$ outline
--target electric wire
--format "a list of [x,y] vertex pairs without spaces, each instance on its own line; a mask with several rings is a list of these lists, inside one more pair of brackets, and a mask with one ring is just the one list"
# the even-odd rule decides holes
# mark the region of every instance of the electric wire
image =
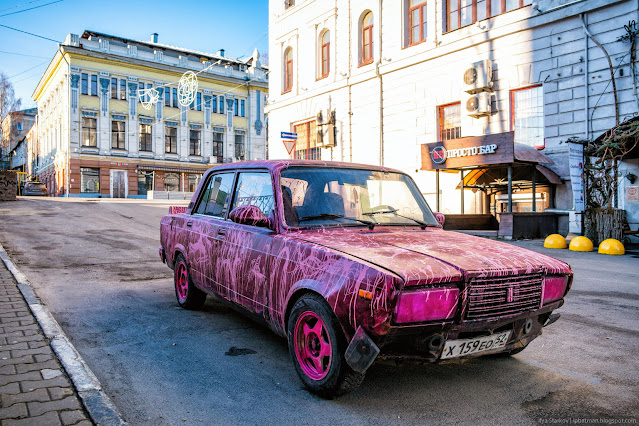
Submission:
[[40,2],[45,0],[33,0],[25,3],[24,2],[8,8],[2,9],[0,9],[0,12],[2,12],[13,9],[21,7],[24,5],[26,5]]
[[0,49],[0,54],[7,54],[20,56],[37,58],[46,59],[48,59],[48,57],[38,56],[34,55],[30,55],[16,52],[2,51]]
[[0,17],[4,17],[7,16],[21,13],[46,6],[64,1],[65,0],[57,0],[52,2],[37,6],[32,7],[27,9],[22,10],[4,14],[0,15]]
[[60,44],[60,42],[56,40],[42,36],[32,33],[22,30],[11,27],[6,25],[0,24],[0,27],[2,27],[26,34],[43,39],[54,42]]

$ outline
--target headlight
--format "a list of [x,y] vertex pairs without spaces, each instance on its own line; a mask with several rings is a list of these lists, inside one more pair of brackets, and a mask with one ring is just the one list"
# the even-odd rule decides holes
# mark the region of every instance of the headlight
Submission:
[[542,305],[561,299],[565,295],[569,278],[568,276],[545,276],[543,280],[542,291]]
[[404,291],[400,293],[394,315],[394,321],[397,323],[410,323],[437,320],[443,320],[453,318],[456,311],[459,294],[459,288],[445,287],[447,288],[441,288],[423,289],[411,291]]

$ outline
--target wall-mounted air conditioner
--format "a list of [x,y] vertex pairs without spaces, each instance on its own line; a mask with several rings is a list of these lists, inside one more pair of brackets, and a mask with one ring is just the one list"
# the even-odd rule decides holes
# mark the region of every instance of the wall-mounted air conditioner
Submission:
[[318,147],[326,148],[335,146],[335,133],[333,124],[328,124],[324,126],[318,126],[316,135],[317,139],[316,138],[316,143]]
[[467,114],[472,117],[478,117],[488,115],[490,115],[492,111],[491,93],[487,92],[480,92],[470,96],[467,100],[465,106]]
[[488,60],[483,60],[478,62],[473,63],[470,67],[465,70],[463,77],[463,90],[469,93],[475,93],[491,89],[493,85],[493,76],[492,61]]

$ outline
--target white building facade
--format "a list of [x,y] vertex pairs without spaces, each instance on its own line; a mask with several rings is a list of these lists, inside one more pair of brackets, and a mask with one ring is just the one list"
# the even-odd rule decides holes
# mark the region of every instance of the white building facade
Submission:
[[[465,0],[295,0],[270,0],[270,69],[268,113],[270,158],[305,158],[375,164],[400,169],[413,177],[434,210],[436,204],[434,172],[422,169],[422,146],[436,142],[470,136],[481,136],[514,131],[515,142],[535,147],[555,162],[547,166],[563,181],[541,197],[541,206],[563,212],[574,211],[568,156],[568,138],[593,139],[620,122],[638,113],[636,70],[630,44],[621,40],[631,19],[639,21],[637,0]],[[477,213],[486,208],[477,192],[465,191],[463,203],[459,192],[460,174],[441,173],[439,211],[450,213]],[[623,176],[639,174],[637,158],[623,162],[619,175],[619,208],[625,209],[632,228],[639,226],[639,203],[625,200],[623,194],[631,182]],[[570,227],[567,215],[560,223],[560,232],[579,231],[579,215],[572,214]],[[297,132],[297,143],[289,155],[280,132]],[[468,70],[478,79],[487,79],[478,93],[469,93]],[[615,79],[616,105],[610,69],[606,54],[610,56]],[[599,47],[587,33],[603,46]]]
[[[266,141],[264,103],[268,92],[267,69],[261,66],[257,50],[250,58],[240,60],[226,57],[222,49],[214,54],[200,52],[159,43],[157,33],[148,41],[138,41],[85,30],[82,35],[69,34],[54,56],[32,96],[38,102],[38,120],[37,133],[32,142],[37,153],[34,172],[47,186],[51,194],[94,197],[140,197],[153,196],[149,191],[191,193],[205,170],[218,163],[266,158]],[[182,103],[179,81],[188,73],[198,84],[192,87],[192,103]]]

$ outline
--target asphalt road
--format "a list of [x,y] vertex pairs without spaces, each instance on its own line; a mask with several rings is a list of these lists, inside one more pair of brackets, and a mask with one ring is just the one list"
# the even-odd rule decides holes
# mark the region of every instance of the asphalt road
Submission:
[[613,256],[544,249],[540,240],[514,243],[570,261],[577,275],[559,321],[551,326],[521,354],[507,359],[479,358],[468,361],[436,365],[374,364],[360,389],[337,400],[325,401],[305,392],[289,359],[286,342],[261,326],[210,298],[202,312],[182,311],[176,304],[170,269],[158,260],[159,222],[170,204],[155,201],[22,198],[18,201],[0,203],[0,242],[26,276],[102,383],[105,390],[130,424],[368,424],[529,424],[604,417],[639,417],[639,255]]

